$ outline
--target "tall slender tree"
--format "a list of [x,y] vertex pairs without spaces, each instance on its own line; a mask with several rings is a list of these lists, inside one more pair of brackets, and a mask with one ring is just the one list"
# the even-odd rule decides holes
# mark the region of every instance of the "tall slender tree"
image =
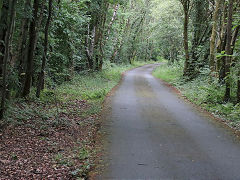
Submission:
[[[31,0],[26,0],[24,6],[24,16],[22,22],[20,36],[18,46],[18,50],[17,61],[18,59],[17,66],[18,72],[20,84],[22,86],[24,82],[24,77],[26,69],[25,64],[26,66],[26,64],[27,48],[28,47],[27,44],[29,29],[29,24],[31,17],[30,12],[29,14],[29,9],[31,9]],[[22,89],[23,88],[20,88],[20,93]]]
[[3,66],[3,71],[2,78],[3,76],[2,89],[2,94],[0,112],[0,119],[2,119],[4,114],[5,109],[5,105],[7,88],[7,65],[9,62],[10,61],[9,56],[10,49],[11,43],[11,37],[13,33],[13,29],[15,18],[15,9],[17,0],[9,0],[9,11],[7,15],[8,15],[7,22],[7,29],[5,37],[4,45],[5,45],[4,51]]
[[43,88],[44,84],[44,82],[45,68],[47,59],[48,45],[49,28],[51,20],[52,14],[52,6],[53,0],[49,0],[48,3],[48,14],[47,21],[45,26],[44,35],[44,51],[42,59],[41,71],[40,71],[38,79],[38,83],[37,88],[36,95],[39,99],[40,96],[40,93]]
[[210,50],[209,65],[212,73],[213,72],[215,71],[215,57],[216,43],[217,27],[217,23],[219,12],[219,11],[221,0],[216,0],[215,3],[216,4],[212,20],[213,22],[212,28],[212,32],[210,40]]
[[190,60],[189,49],[188,31],[189,17],[190,12],[191,0],[180,0],[181,3],[183,7],[184,15],[184,32],[183,36],[184,40],[185,59],[184,70],[184,76],[187,76],[188,75],[188,71],[190,63],[189,60]]
[[230,83],[230,68],[232,51],[231,47],[232,37],[232,32],[233,14],[233,6],[234,0],[229,0],[228,14],[227,31],[226,51],[226,68],[225,66],[226,72],[226,88],[224,98],[225,101],[229,101],[230,99],[230,94],[231,90]]
[[34,0],[33,7],[33,17],[30,24],[29,37],[29,43],[27,58],[26,64],[27,62],[26,74],[24,86],[22,95],[23,97],[27,96],[30,92],[31,85],[32,83],[33,69],[34,55],[36,46],[37,38],[37,26],[39,22],[38,22],[40,19],[38,14],[41,7],[40,3],[42,3],[42,1],[40,0]]

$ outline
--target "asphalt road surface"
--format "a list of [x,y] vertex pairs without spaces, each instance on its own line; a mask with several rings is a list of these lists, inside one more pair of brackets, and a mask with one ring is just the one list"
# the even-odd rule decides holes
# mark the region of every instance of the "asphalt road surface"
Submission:
[[134,180],[139,179],[153,180],[157,179],[162,180],[240,180],[240,143],[236,136],[231,131],[215,120],[200,112],[190,104],[185,102],[174,93],[170,88],[165,86],[162,82],[152,76],[151,73],[157,65],[146,65],[144,66],[127,72],[121,84],[112,97],[110,103],[111,111],[107,116],[105,127],[107,134],[106,138],[108,151],[106,157],[106,166],[105,171],[98,179]]

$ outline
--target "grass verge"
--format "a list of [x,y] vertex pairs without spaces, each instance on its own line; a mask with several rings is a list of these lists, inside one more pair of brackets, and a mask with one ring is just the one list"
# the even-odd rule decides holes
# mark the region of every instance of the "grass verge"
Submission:
[[[208,75],[209,74],[208,70],[204,70],[197,78],[191,81],[186,81],[182,78],[183,66],[180,64],[169,65],[167,64],[163,64],[156,69],[153,73],[154,76],[163,80],[171,84],[181,91],[182,94],[186,97],[192,102],[200,106],[210,112],[214,115],[223,119],[225,119],[227,124],[235,129],[240,130],[240,104],[234,103],[234,97],[232,97],[232,102],[225,103],[223,101],[225,86],[218,83],[218,79],[213,77],[210,78]],[[233,89],[232,95],[236,94],[234,87]]]

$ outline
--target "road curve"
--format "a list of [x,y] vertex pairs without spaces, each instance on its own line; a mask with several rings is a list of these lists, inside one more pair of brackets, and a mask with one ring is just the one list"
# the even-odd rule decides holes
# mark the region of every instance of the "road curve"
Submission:
[[240,142],[231,131],[226,129],[219,123],[200,112],[190,105],[181,99],[160,81],[152,76],[151,73],[157,65],[152,64],[137,68],[126,73],[121,84],[112,97],[110,102],[111,112],[107,115],[107,119],[104,126],[107,133],[106,139],[108,150],[106,157],[107,166],[105,170],[98,179],[133,180],[137,179],[170,180],[240,180]]

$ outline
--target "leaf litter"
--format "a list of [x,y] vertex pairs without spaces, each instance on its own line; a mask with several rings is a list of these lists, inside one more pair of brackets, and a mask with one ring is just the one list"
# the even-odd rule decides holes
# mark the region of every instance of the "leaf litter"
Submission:
[[[94,161],[96,154],[94,149],[96,144],[95,138],[100,126],[98,114],[90,114],[81,116],[84,112],[91,108],[91,104],[84,100],[76,100],[71,102],[59,104],[59,111],[57,116],[46,115],[54,108],[52,104],[47,104],[49,105],[33,102],[29,102],[30,109],[35,110],[29,117],[11,117],[16,121],[22,120],[22,123],[12,124],[5,126],[0,132],[0,180],[15,179],[79,179],[77,178],[88,179],[88,174],[94,166]],[[24,107],[21,103],[17,103],[15,108],[24,111]],[[40,116],[38,111],[42,111],[47,117]]]

